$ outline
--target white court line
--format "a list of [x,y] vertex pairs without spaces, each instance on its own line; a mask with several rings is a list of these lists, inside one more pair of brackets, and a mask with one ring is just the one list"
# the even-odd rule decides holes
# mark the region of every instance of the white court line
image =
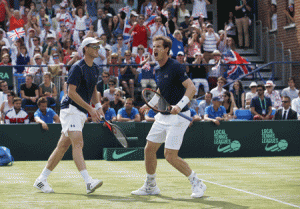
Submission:
[[203,180],[202,178],[202,181],[217,185],[223,187],[231,189],[242,192],[257,196],[263,198],[278,202],[283,204],[298,208],[300,208],[300,206],[295,205],[285,202],[272,198],[265,196],[254,193],[240,189],[235,188],[228,186],[213,182],[207,180]]

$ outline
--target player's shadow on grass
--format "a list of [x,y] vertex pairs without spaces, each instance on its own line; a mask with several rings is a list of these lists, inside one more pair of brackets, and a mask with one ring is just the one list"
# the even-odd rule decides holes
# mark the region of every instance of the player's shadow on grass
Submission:
[[[55,193],[53,194],[66,195],[83,196],[88,198],[91,199],[98,199],[116,202],[137,202],[154,203],[158,203],[162,204],[163,203],[168,203],[164,201],[153,201],[152,196],[139,196],[133,195],[123,196],[119,196],[99,194],[87,194],[69,193]],[[154,195],[158,197],[161,195]]]
[[165,200],[177,201],[195,203],[200,203],[205,205],[209,205],[215,207],[225,209],[233,209],[231,208],[238,209],[245,209],[249,208],[248,206],[244,206],[224,201],[213,200],[209,200],[209,196],[204,196],[200,198],[175,198],[162,195],[159,195],[157,196]]

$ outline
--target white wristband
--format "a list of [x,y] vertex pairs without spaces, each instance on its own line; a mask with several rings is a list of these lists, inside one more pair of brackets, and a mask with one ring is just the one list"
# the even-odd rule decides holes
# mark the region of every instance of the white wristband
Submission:
[[98,110],[103,106],[99,103],[98,102],[95,106],[95,109]]
[[183,96],[183,97],[177,104],[177,106],[179,106],[181,110],[190,102],[190,100],[187,96]]
[[148,102],[149,105],[153,107],[157,104],[159,100],[159,95],[158,97],[156,93],[153,98]]

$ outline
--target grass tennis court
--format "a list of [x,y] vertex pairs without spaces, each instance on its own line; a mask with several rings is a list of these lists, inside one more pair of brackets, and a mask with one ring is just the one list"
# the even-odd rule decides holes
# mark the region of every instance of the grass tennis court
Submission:
[[290,208],[300,208],[300,157],[274,157],[270,158],[233,158],[185,159],[205,182],[207,190],[203,198],[197,199],[192,199],[189,181],[181,174],[162,159],[158,161],[157,178],[157,183],[161,191],[159,196],[144,196],[140,197],[131,195],[130,192],[141,187],[145,178],[144,161],[120,161],[116,162],[100,160],[87,161],[89,174],[94,178],[102,179],[104,182],[103,186],[90,195],[86,194],[84,182],[73,161],[62,161],[47,180],[56,193],[46,194],[37,191],[32,185],[44,167],[46,162],[42,161],[15,162],[12,167],[0,167],[0,208],[100,208],[170,208],[174,209],[181,208],[224,208],[228,209],[265,208],[279,209]]

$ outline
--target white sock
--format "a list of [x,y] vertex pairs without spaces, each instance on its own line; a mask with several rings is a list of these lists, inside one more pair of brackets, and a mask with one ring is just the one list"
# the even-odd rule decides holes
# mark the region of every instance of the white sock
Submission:
[[193,171],[192,172],[190,175],[189,177],[188,175],[188,178],[190,181],[194,178],[192,177],[197,177],[196,173]]
[[89,175],[86,169],[81,171],[80,172],[86,184],[89,183],[90,183],[91,179],[92,179]]
[[147,178],[151,178],[155,179],[156,175],[157,174],[147,174]]
[[45,180],[43,179],[47,179],[49,175],[50,175],[52,171],[51,171],[45,167],[39,177],[39,178]]

